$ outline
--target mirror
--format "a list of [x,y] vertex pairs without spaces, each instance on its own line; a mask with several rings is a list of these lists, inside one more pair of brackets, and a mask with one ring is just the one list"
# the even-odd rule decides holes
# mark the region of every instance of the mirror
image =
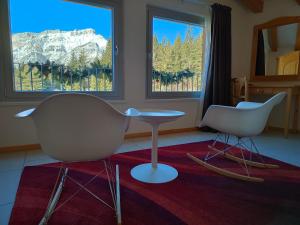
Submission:
[[[271,28],[265,29],[259,31],[258,44],[258,48],[260,48],[259,44],[263,44],[263,52],[258,51],[257,54],[262,53],[263,66],[263,71],[260,71],[259,65],[262,63],[257,63],[257,67],[256,71],[259,72],[255,75],[293,75],[298,74],[299,62],[300,51],[296,49],[296,41],[298,26],[295,22],[294,24],[290,24]],[[262,58],[257,56],[257,60]],[[261,37],[263,40],[259,41]]]
[[291,80],[300,79],[300,17],[282,17],[254,27],[252,49],[251,74],[251,80]]

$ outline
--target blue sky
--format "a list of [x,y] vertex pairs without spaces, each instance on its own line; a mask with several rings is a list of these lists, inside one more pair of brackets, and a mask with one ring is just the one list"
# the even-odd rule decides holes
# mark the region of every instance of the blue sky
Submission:
[[157,37],[160,43],[162,41],[163,37],[167,37],[171,42],[173,44],[175,39],[177,35],[180,35],[182,40],[184,40],[186,32],[189,26],[191,26],[192,30],[192,36],[195,37],[199,36],[203,31],[203,28],[199,26],[193,25],[189,25],[184,23],[167,20],[158,18],[154,18],[153,25],[153,32]]
[[61,0],[10,0],[10,5],[11,27],[12,33],[27,32],[40,32],[46,30],[56,29],[63,30],[68,30],[92,28],[95,29],[97,34],[101,34],[106,38],[111,38],[111,21],[112,11],[108,9],[94,7],[81,4],[68,2]]
[[[10,5],[11,27],[12,33],[29,32],[41,32],[45,30],[57,29],[62,30],[68,30],[92,28],[99,34],[103,35],[106,39],[111,38],[112,32],[111,27],[112,19],[112,11],[109,9],[102,8],[75,3],[68,2],[61,0],[10,0]],[[180,34],[183,41],[183,39],[188,26],[186,24],[170,21],[169,20],[155,19],[153,25],[154,31],[160,42],[165,35],[173,43],[177,35]],[[202,32],[202,28],[198,26],[193,26],[193,36],[197,36]]]

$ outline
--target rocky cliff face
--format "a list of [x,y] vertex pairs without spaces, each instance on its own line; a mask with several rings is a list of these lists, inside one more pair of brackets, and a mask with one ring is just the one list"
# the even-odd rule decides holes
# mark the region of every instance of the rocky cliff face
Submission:
[[105,49],[107,44],[107,40],[101,35],[97,35],[93,29],[85,29],[83,30],[66,31],[54,30],[47,30],[40,33],[30,33],[30,32],[14,34],[12,37],[12,42],[14,62],[19,63],[37,62],[44,63],[48,60],[53,61],[57,63],[66,65],[69,61],[73,52],[75,56],[79,56],[80,52],[84,51],[87,57],[87,62],[93,62],[95,58],[99,57],[101,58],[102,54]]

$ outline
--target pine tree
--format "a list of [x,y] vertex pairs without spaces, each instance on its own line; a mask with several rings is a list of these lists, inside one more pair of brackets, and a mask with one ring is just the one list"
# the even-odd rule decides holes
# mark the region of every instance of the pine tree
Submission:
[[87,67],[87,57],[86,53],[84,49],[83,48],[80,52],[78,59],[78,64],[79,68],[83,68]]
[[174,72],[177,72],[183,70],[182,65],[182,43],[181,36],[178,34],[176,37],[173,48],[173,54],[174,60],[173,67]]
[[101,65],[112,68],[112,41],[110,38],[107,43],[107,45],[103,53],[101,60]]
[[174,60],[174,58],[173,49],[171,45],[170,40],[167,40],[164,51],[164,71],[169,72],[173,72],[174,68],[173,66]]
[[183,68],[184,70],[189,69],[190,71],[193,59],[192,57],[191,59],[191,52],[193,51],[192,47],[193,41],[192,32],[192,28],[190,25],[187,29],[184,42],[183,45],[182,60]]
[[72,51],[71,56],[71,58],[68,64],[68,66],[71,67],[69,68],[73,70],[78,69],[78,60],[76,56],[74,51]]
[[162,42],[160,46],[161,48],[159,50],[159,70],[164,71],[162,72],[167,72],[168,70],[168,61],[169,59],[167,57],[168,53],[168,49],[166,49],[170,46],[168,38],[165,35],[162,39]]
[[203,59],[203,33],[201,33],[194,41],[193,47],[195,50],[193,52],[193,71],[197,73],[202,73]]
[[156,35],[154,35],[153,38],[153,48],[152,53],[153,51],[152,56],[153,68],[154,70],[158,70],[159,64],[158,66],[159,62],[159,56],[160,58],[159,51],[160,45],[158,39]]

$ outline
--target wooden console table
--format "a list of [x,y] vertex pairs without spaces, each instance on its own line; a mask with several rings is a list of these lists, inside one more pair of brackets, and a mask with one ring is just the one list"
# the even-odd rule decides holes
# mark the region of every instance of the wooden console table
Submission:
[[283,82],[276,82],[276,84],[270,84],[254,82],[250,82],[248,87],[248,91],[247,98],[257,95],[272,95],[276,94],[280,92],[286,92],[287,94],[285,110],[284,121],[284,136],[286,137],[288,136],[290,120],[292,112],[292,97],[296,97],[295,106],[295,110],[293,116],[293,130],[296,131],[298,130],[298,119],[300,116],[299,110],[300,100],[300,84],[287,84]]

